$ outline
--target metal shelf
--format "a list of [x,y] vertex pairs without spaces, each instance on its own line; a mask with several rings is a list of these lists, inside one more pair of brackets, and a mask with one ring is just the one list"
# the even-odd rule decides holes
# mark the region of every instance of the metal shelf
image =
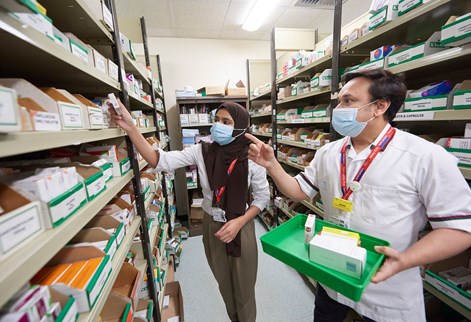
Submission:
[[307,167],[299,165],[291,162],[290,161],[286,161],[279,158],[277,158],[279,162],[290,166],[296,168],[300,170],[303,170]]
[[158,113],[165,114],[165,111],[161,109],[156,108],[156,110]]
[[326,69],[331,68],[332,60],[332,55],[327,55],[302,68],[290,75],[284,78],[278,79],[275,84],[281,85],[285,85],[283,84],[289,85],[289,83],[293,81],[297,78],[309,78],[318,72],[322,72]]
[[272,134],[271,133],[267,133],[253,132],[252,135],[257,136],[269,137],[270,139],[272,136]]
[[[20,154],[55,148],[63,146],[75,145],[79,145],[84,143],[110,139],[125,136],[126,134],[122,129],[116,128],[111,129],[93,130],[60,131],[56,132],[20,132],[4,134],[0,134],[0,143],[3,147],[0,151],[0,158]],[[156,132],[156,127],[140,128],[141,133]]]
[[467,179],[471,180],[471,168],[459,167],[459,168],[465,179]]
[[25,78],[36,85],[45,86],[53,86],[67,89],[72,88],[86,84],[87,87],[96,89],[97,92],[106,93],[112,92],[120,89],[119,83],[97,69],[93,66],[83,61],[79,58],[44,35],[30,27],[24,27],[25,25],[2,10],[0,10],[0,39],[2,39],[2,49],[0,53],[0,59],[8,63],[3,65],[0,73],[0,77],[14,77]]
[[322,147],[313,147],[305,143],[296,141],[282,140],[277,140],[277,143],[288,145],[292,146],[299,147],[312,150],[318,150]]
[[123,53],[124,63],[126,72],[131,73],[135,76],[144,81],[150,86],[151,82],[148,76],[148,71],[140,66],[139,66],[137,62],[130,57],[128,53]]
[[207,124],[198,124],[184,125],[180,126],[183,128],[187,128],[204,127],[210,127],[215,123],[209,123]]
[[1,261],[0,266],[0,290],[0,308],[50,260],[74,236],[130,181],[132,177],[132,170],[123,176],[114,178],[107,183],[107,189],[104,191],[92,201],[87,203],[61,225],[53,229],[46,230],[37,237],[23,245],[9,256]]
[[60,1],[60,5],[56,0],[44,0],[40,3],[47,8],[47,15],[52,18],[54,26],[60,29],[58,30],[71,32],[85,42],[88,40],[106,40],[109,44],[113,43],[113,38],[111,34],[103,24],[96,16],[94,12],[90,9],[85,0],[64,0]]
[[114,257],[111,263],[112,265],[112,270],[102,290],[100,295],[93,308],[90,312],[80,314],[78,320],[79,322],[88,321],[97,321],[100,314],[107,300],[115,281],[118,276],[127,254],[132,244],[135,235],[141,223],[141,219],[138,215],[133,221],[131,226],[114,256]]
[[322,118],[316,118],[305,120],[304,120],[301,122],[294,122],[280,121],[276,123],[279,125],[284,125],[288,124],[292,125],[294,124],[298,125],[307,124],[326,123],[330,123],[330,117],[326,117]]
[[462,315],[469,320],[470,318],[471,320],[471,311],[468,310],[463,306],[454,301],[435,288],[424,281],[423,284],[423,288],[441,301]]
[[217,103],[229,101],[242,102],[246,102],[248,98],[247,96],[197,96],[193,97],[176,97],[177,103],[180,102],[183,104],[190,104],[194,102],[195,104],[199,102],[213,103]]
[[155,193],[150,193],[147,199],[145,199],[145,209],[147,210],[148,208],[155,196]]
[[130,91],[128,92],[129,94],[131,107],[136,108],[141,108],[142,110],[143,105],[148,108],[153,109],[153,107],[152,103],[148,101],[143,98],[137,96],[134,92]]
[[316,96],[324,94],[329,94],[331,91],[330,85],[329,87],[324,88],[307,92],[300,95],[292,96],[281,100],[277,100],[276,104],[279,105],[302,100]]
[[262,94],[258,96],[252,96],[250,97],[250,101],[265,100],[269,100],[271,97],[271,89],[270,91],[266,91],[268,92]]
[[145,160],[142,160],[139,164],[139,170],[142,171],[148,164],[149,163]]
[[263,113],[261,114],[257,114],[249,116],[253,119],[256,118],[258,118],[265,117],[273,115],[270,113]]
[[277,207],[279,209],[286,215],[290,218],[293,218],[294,217],[293,214],[283,208]]
[[412,112],[398,113],[397,116],[412,115],[429,115],[430,119],[426,117],[424,118],[397,119],[397,117],[393,120],[396,122],[418,122],[441,121],[469,121],[471,118],[471,109],[465,109],[463,110],[452,110],[434,111],[416,112]]
[[306,207],[310,209],[323,218],[324,216],[324,211],[316,206],[312,204],[305,200],[302,200],[301,203],[306,206]]

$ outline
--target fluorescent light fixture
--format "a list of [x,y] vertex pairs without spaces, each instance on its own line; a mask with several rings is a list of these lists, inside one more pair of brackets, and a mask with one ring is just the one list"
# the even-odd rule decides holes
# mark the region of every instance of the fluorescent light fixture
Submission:
[[260,27],[266,20],[270,14],[277,5],[280,0],[256,0],[256,1],[246,19],[242,27],[245,31],[254,31],[259,29]]

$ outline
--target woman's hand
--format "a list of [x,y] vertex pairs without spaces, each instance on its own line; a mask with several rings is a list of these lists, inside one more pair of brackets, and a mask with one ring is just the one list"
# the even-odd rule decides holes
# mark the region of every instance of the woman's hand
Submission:
[[118,98],[117,100],[119,105],[121,109],[123,114],[122,116],[118,116],[111,102],[108,102],[108,106],[109,108],[108,110],[112,121],[118,126],[128,133],[133,130],[137,128],[135,124],[134,120],[126,108],[121,102]]
[[227,222],[215,233],[215,236],[223,242],[225,243],[229,243],[234,240],[237,235],[244,225],[244,223],[241,217],[234,219]]

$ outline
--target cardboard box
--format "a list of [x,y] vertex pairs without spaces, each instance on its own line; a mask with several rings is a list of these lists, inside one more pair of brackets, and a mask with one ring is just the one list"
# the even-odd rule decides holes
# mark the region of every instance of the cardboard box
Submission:
[[151,322],[153,318],[153,309],[154,309],[152,301],[147,299],[140,299],[136,307],[136,309],[134,315],[134,321],[140,321],[138,320],[144,321]]
[[104,229],[108,232],[113,234],[115,238],[116,243],[118,247],[122,242],[126,234],[126,228],[125,224],[121,222],[117,219],[111,215],[99,215],[101,216],[96,216],[92,218],[90,222],[84,228],[89,228],[100,227]]
[[170,296],[169,306],[162,311],[162,321],[167,321],[172,318],[179,317],[180,322],[185,322],[184,315],[184,309],[182,292],[178,281],[167,283],[165,290],[165,295]]
[[198,115],[198,120],[199,124],[207,124],[209,123],[209,119],[210,119],[208,114],[202,113],[196,115]]
[[423,97],[415,98],[409,98],[405,99],[404,106],[404,111],[407,112],[430,111],[441,110],[446,110],[448,103],[448,95],[438,95],[436,96]]
[[93,228],[87,228],[83,229],[72,238],[69,243],[69,247],[75,247],[92,246],[100,249],[101,250],[112,259],[114,256],[118,247],[116,240],[116,236],[108,231],[101,227],[95,227]]
[[67,322],[75,322],[78,318],[79,314],[77,305],[75,300],[73,296],[67,296],[57,291],[52,288],[49,288],[50,293],[52,302],[59,303],[61,310],[57,317],[53,317],[54,321]]
[[12,12],[11,15],[19,20],[23,23],[27,25],[41,33],[45,36],[51,38],[49,39],[54,40],[54,34],[53,30],[52,19],[40,13],[32,13],[16,12]]
[[113,79],[116,81],[119,81],[119,70],[117,65],[112,61],[108,59],[107,61],[108,69],[108,75]]
[[100,314],[101,320],[103,322],[133,322],[133,307],[130,299],[122,296],[118,294],[112,292],[108,297]]
[[62,128],[64,130],[85,129],[86,127],[84,120],[83,110],[81,106],[75,104],[64,95],[64,93],[57,89],[52,87],[47,88],[41,88],[41,90],[57,103],[58,109],[60,113]]
[[460,149],[446,148],[447,151],[453,155],[458,158],[458,166],[469,168],[471,168],[471,150],[464,149]]
[[387,67],[392,67],[400,64],[409,62],[441,51],[445,50],[449,48],[440,43],[440,33],[435,31],[427,41],[420,43],[410,47],[405,48],[400,46],[396,47],[387,57]]
[[454,88],[452,93],[453,97],[453,109],[467,109],[471,108],[471,80],[466,80],[461,83],[456,85]]
[[190,125],[189,120],[189,114],[180,114],[180,121],[181,125]]
[[226,88],[225,93],[225,95],[230,96],[245,96],[247,92],[247,91],[243,82],[241,80],[236,83],[236,87],[234,88]]
[[7,255],[14,249],[22,244],[31,240],[41,233],[44,229],[40,204],[37,200],[32,202],[8,186],[0,183],[0,208],[2,211],[0,214],[0,255]]
[[428,269],[425,272],[425,282],[435,288],[446,296],[462,306],[469,311],[471,304],[471,294],[459,288],[455,285],[438,275],[438,273],[455,267],[462,266],[468,267],[471,257],[471,250],[466,250],[460,254],[448,259],[443,260],[429,265]]
[[100,216],[111,216],[121,222],[126,226],[130,224],[134,215],[134,209],[132,205],[120,198],[113,198],[111,202],[102,209],[98,214]]
[[459,46],[471,42],[471,13],[469,13],[459,17],[454,16],[450,17],[446,24],[441,28],[441,43],[445,45],[452,46]]
[[205,96],[224,96],[226,87],[224,86],[206,86],[201,88],[197,90],[197,92],[202,94],[203,98]]
[[89,50],[86,44],[84,43],[77,37],[73,34],[69,32],[65,32],[67,33],[63,33],[69,38],[70,46],[70,51],[81,60],[87,64],[91,63],[91,53],[89,53]]
[[87,165],[93,165],[100,168],[102,170],[104,179],[106,183],[107,182],[113,178],[113,173],[112,164],[101,158],[97,156],[74,156],[67,159],[71,162],[76,162]]
[[327,69],[322,72],[323,73],[317,74],[310,80],[311,90],[312,90],[318,87],[322,87],[331,86],[332,80],[332,69]]
[[112,14],[111,12],[105,4],[104,0],[102,3],[101,1],[101,7],[102,19],[100,19],[100,20],[106,28],[110,31],[114,31],[114,24]]
[[370,52],[370,60],[371,62],[379,59],[384,58],[395,48],[395,46],[385,45],[386,46],[382,46]]
[[21,125],[20,120],[19,109],[17,99],[17,94],[15,90],[6,87],[2,87],[0,83],[0,132],[16,132],[21,130]]
[[[80,279],[75,278],[69,284],[61,283],[52,284],[51,287],[63,294],[73,296],[76,300],[78,309],[80,313],[87,312],[92,309],[102,290],[112,270],[110,258],[103,252],[97,248],[88,246],[89,247],[65,248],[61,249],[51,260],[46,266],[49,267],[54,266],[58,266],[62,264],[72,264],[75,262],[93,260],[96,265],[96,270],[91,270],[86,275],[83,270],[79,273]],[[49,282],[43,280],[39,283],[43,285],[49,285]],[[94,265],[90,267],[95,267]]]
[[116,293],[122,296],[130,298],[133,306],[137,306],[138,296],[138,289],[139,283],[141,279],[141,272],[137,268],[132,265],[128,263],[124,263],[112,288],[112,292]]
[[79,94],[74,94],[73,96],[79,101],[86,106],[85,117],[88,117],[88,122],[90,130],[91,129],[98,129],[105,128],[105,117],[103,112],[102,109],[95,104],[94,103],[83,96]]
[[87,46],[89,51],[93,52],[92,53],[93,60],[93,64],[97,69],[105,74],[107,74],[108,71],[107,60],[104,56],[100,54],[97,50],[90,46]]
[[355,29],[349,34],[348,39],[348,43],[349,43],[357,39],[361,36],[361,32],[360,28],[357,28]]
[[398,12],[398,16],[401,16],[410,11],[420,6],[424,3],[426,3],[430,1],[431,0],[400,0],[399,3]]
[[369,30],[372,30],[381,26],[390,21],[395,20],[398,16],[398,10],[399,0],[392,0],[388,2],[389,3],[377,12],[371,15],[369,21]]
[[199,123],[199,119],[198,114],[189,114],[189,123],[190,125],[197,124]]

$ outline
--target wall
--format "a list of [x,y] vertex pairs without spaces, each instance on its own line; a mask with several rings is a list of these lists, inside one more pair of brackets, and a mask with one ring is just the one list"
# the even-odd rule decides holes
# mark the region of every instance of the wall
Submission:
[[[155,66],[156,54],[160,55],[163,82],[169,127],[169,134],[172,140],[171,149],[181,148],[181,133],[177,125],[179,121],[179,113],[176,108],[175,90],[188,85],[192,86],[195,90],[206,85],[224,85],[229,78],[234,85],[240,79],[247,85],[247,76],[246,59],[270,59],[270,41],[253,41],[231,40],[203,39],[169,38],[149,38],[149,50],[151,57],[151,66]],[[185,183],[176,182],[177,187],[177,193],[186,187]],[[143,55],[143,46],[139,44],[135,46],[138,55]],[[141,56],[138,61],[143,61]],[[177,210],[179,205],[177,202]]]

